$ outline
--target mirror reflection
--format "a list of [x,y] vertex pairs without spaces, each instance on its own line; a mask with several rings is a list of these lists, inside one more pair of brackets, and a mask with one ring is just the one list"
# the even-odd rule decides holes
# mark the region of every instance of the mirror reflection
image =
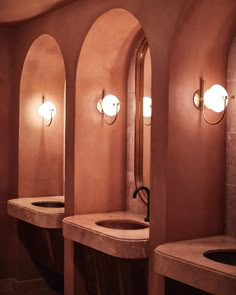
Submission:
[[150,51],[148,47],[144,60],[144,74],[143,81],[144,79],[143,102],[143,136],[143,184],[148,187],[150,188],[150,159],[151,127],[151,110],[152,112],[151,103],[151,60]]
[[[149,46],[146,38],[144,38],[137,52],[136,60],[135,73],[135,84],[136,104],[135,127],[135,181],[136,187],[143,186],[150,188],[150,151],[151,129],[151,116],[152,110],[151,106],[152,102],[151,95],[151,59]],[[145,202],[147,201],[145,195],[142,194],[141,197]]]

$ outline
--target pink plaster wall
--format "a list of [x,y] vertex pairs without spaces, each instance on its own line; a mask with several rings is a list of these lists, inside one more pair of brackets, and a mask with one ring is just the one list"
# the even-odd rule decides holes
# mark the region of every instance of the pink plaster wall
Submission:
[[[45,34],[36,39],[27,51],[26,59],[20,60],[24,62],[22,71],[18,79],[20,78],[19,103],[19,119],[18,166],[18,191],[17,195],[21,197],[38,196],[63,195],[63,173],[64,127],[64,95],[65,75],[64,64],[60,49],[55,40],[50,36]],[[18,281],[29,281],[33,279],[39,279],[41,275],[31,256],[30,252],[26,248],[24,239],[20,238],[16,248],[17,255],[15,276]],[[51,125],[47,128],[48,121],[44,122],[37,112],[38,107],[42,102],[42,95],[45,95],[45,101],[51,101],[55,104],[57,112]],[[27,230],[23,224],[18,224],[16,234],[20,236],[24,234]]]
[[[140,29],[140,24],[128,11],[119,9],[109,11],[97,19],[89,31],[84,42],[79,56],[76,86],[76,101],[75,154],[75,175],[76,179],[75,186],[75,213],[117,211],[125,209],[126,191],[126,148],[127,134],[126,125],[127,103],[127,89],[128,71],[130,60],[130,47],[136,34]],[[107,125],[104,120],[102,115],[97,111],[96,106],[97,102],[102,96],[102,89],[105,89],[105,94],[112,94],[118,97],[121,104],[121,108],[116,121],[113,125]],[[104,119],[110,122],[115,118],[110,118],[107,115]]]
[[[151,218],[156,214],[156,223],[151,230],[151,244],[158,244],[167,241],[181,240],[220,234],[224,233],[225,191],[225,120],[216,126],[211,126],[204,121],[200,113],[193,105],[193,94],[199,87],[199,80],[201,76],[206,80],[206,88],[216,83],[226,85],[227,63],[227,58],[229,46],[234,28],[236,8],[235,1],[215,1],[213,6],[211,1],[189,1],[180,16],[171,45],[170,57],[169,88],[168,99],[162,96],[163,100],[169,100],[161,112],[155,103],[155,95],[153,102],[152,133],[152,171]],[[164,124],[168,124],[168,136],[159,137],[161,133],[160,128],[164,128],[163,121],[156,124],[159,116],[163,116],[163,111],[169,115]],[[152,276],[154,286],[157,281],[159,289],[163,287],[161,277]],[[166,157],[162,160],[159,155],[165,155],[160,144],[165,139],[166,148]],[[164,170],[166,178],[164,182],[158,168]],[[159,234],[153,233],[154,228]],[[168,162],[166,167],[163,161]],[[152,257],[149,262],[152,264]]]
[[15,253],[12,253],[12,247],[16,241],[16,237],[14,234],[14,224],[10,217],[7,214],[7,201],[10,197],[10,187],[9,176],[11,176],[12,163],[10,161],[10,149],[11,145],[10,128],[10,120],[11,116],[10,109],[12,93],[13,70],[12,72],[13,65],[12,57],[14,54],[14,32],[12,29],[0,28],[0,62],[1,66],[0,73],[0,130],[1,137],[0,146],[0,202],[1,204],[0,215],[0,280],[10,278],[14,275],[15,259],[16,258]]
[[[236,113],[235,100],[233,99],[229,101],[227,109],[227,122],[226,145],[226,219],[225,230],[228,235],[236,237],[236,135]],[[229,96],[236,95],[236,37],[234,37],[231,46],[229,54],[228,67],[227,85],[227,89]]]
[[[63,195],[63,155],[64,133],[64,96],[65,76],[63,59],[59,48],[55,40],[50,35],[42,35],[34,41],[27,54],[22,72],[20,92],[20,104],[19,115],[20,119],[19,126],[19,174],[18,178],[19,184],[18,193],[20,197],[58,195]],[[43,120],[39,115],[37,110],[42,101],[42,95],[46,101],[51,101],[56,106],[56,114],[51,124],[48,128],[49,120]]]
[[[75,149],[77,140],[75,115],[77,111],[76,76],[78,56],[84,40],[92,24],[101,14],[110,9],[120,7],[128,10],[136,16],[143,28],[149,42],[152,59],[152,77],[154,82],[152,86],[153,110],[152,122],[151,167],[151,209],[149,274],[150,280],[149,294],[164,294],[164,280],[153,272],[153,251],[156,246],[164,242],[223,233],[224,224],[224,181],[225,149],[224,145],[225,121],[215,127],[207,125],[192,104],[192,95],[199,86],[199,79],[202,75],[206,80],[207,86],[217,82],[225,85],[226,81],[228,50],[233,37],[236,14],[236,4],[234,0],[215,0],[213,5],[211,0],[190,1],[180,0],[157,1],[153,0],[138,1],[134,0],[126,0],[102,1],[78,1],[64,8],[38,18],[18,27],[14,46],[17,50],[14,68],[14,92],[12,96],[13,105],[11,110],[12,130],[16,139],[18,127],[17,123],[20,79],[22,66],[27,52],[34,39],[44,33],[51,34],[57,41],[62,51],[65,63],[67,81],[66,120],[66,145],[65,174],[66,215],[73,215],[80,205],[74,201],[76,183],[80,177],[76,171],[75,161],[76,155]],[[66,240],[66,284],[65,295],[73,295],[73,246]],[[13,161],[10,166],[13,174],[11,192],[17,185],[17,161]],[[100,120],[99,114],[95,115],[94,109],[94,117],[84,123],[86,127],[85,139],[94,142],[88,133],[88,125]],[[114,128],[124,126],[123,113]],[[14,160],[16,147],[12,144],[10,152]],[[109,128],[104,135],[115,136]],[[123,143],[123,135],[117,130],[121,140]],[[110,208],[104,203],[101,207],[106,209]],[[96,210],[102,208],[95,202]],[[125,152],[122,146],[122,161]],[[88,203],[91,203],[91,189]],[[7,49],[2,53],[7,56]],[[81,146],[81,155],[84,150]],[[99,190],[103,191],[102,184]]]
[[[224,222],[225,190],[224,186],[225,176],[225,127],[226,120],[215,126],[207,124],[203,119],[199,111],[193,107],[192,99],[194,91],[198,89],[201,75],[206,81],[206,89],[213,84],[219,83],[225,86],[226,82],[228,48],[232,32],[230,26],[226,30],[219,21],[218,16],[224,21],[229,18],[235,5],[234,1],[228,1],[227,5],[221,1],[209,10],[209,4],[204,1],[200,1],[197,8],[195,4],[189,5],[183,15],[182,24],[178,28],[172,45],[175,50],[171,53],[170,74],[169,117],[169,155],[168,164],[170,168],[168,175],[167,226],[167,240],[178,240],[203,236],[220,234],[224,232]],[[213,14],[217,16],[206,29],[209,17]],[[221,41],[216,42],[221,35]],[[211,221],[209,224],[209,216],[211,216]],[[200,10],[201,14],[197,17]]]
[[[138,3],[134,0],[128,1],[118,0],[110,2],[102,0],[98,3],[92,2],[79,1],[64,8],[38,18],[18,27],[17,30],[15,47],[17,48],[17,55],[15,55],[14,82],[14,91],[12,99],[16,102],[12,106],[12,128],[14,136],[17,139],[18,122],[17,120],[19,111],[18,108],[21,70],[28,50],[34,39],[44,33],[51,34],[58,42],[64,56],[67,78],[67,90],[66,111],[68,115],[66,117],[66,152],[65,171],[66,181],[65,185],[66,207],[66,214],[71,216],[74,212],[74,190],[76,179],[78,176],[74,174],[75,144],[75,98],[76,72],[78,55],[84,39],[90,27],[97,17],[109,9],[120,7],[130,10],[139,20],[143,27],[148,38],[151,50],[153,53],[155,66],[153,70],[154,78],[156,82],[153,88],[153,97],[167,97],[167,91],[168,63],[169,50],[169,46],[171,38],[179,12],[184,1],[169,1],[157,2],[153,0]],[[153,196],[158,195],[165,185],[165,167],[166,141],[166,135],[167,126],[161,123],[166,121],[167,114],[165,111],[165,106],[166,102],[156,100],[157,109],[162,111],[154,122],[154,126],[164,125],[161,129],[156,129],[157,134],[163,139],[161,144],[157,149],[153,158],[154,165],[158,170],[153,169],[154,181],[155,184],[152,189]],[[65,266],[66,272],[66,283],[65,294],[73,294],[73,246],[66,240],[66,262]],[[13,139],[12,151],[13,167],[17,167],[17,141]],[[17,171],[12,168],[12,187],[11,191],[15,192],[18,184]],[[153,225],[156,224],[156,206],[154,200],[153,205]],[[155,239],[153,239],[152,250],[157,244]],[[158,233],[161,238],[163,236],[162,228]],[[156,236],[156,226],[153,226],[153,232]],[[150,278],[153,273],[153,269],[151,268]],[[172,23],[168,22],[171,18]],[[158,161],[158,165],[154,164]]]

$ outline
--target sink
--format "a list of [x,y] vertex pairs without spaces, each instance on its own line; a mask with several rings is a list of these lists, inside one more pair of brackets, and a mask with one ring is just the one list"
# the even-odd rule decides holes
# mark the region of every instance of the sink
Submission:
[[62,219],[64,218],[65,212],[64,202],[65,200],[64,196],[39,196],[37,197],[22,197],[8,200],[7,205],[8,214],[13,217],[36,226],[43,228],[62,228]]
[[95,213],[70,216],[63,219],[63,233],[64,237],[78,243],[82,244],[91,248],[115,257],[129,259],[146,259],[149,254],[149,225],[143,221],[144,217],[128,211],[119,211],[117,212]]
[[148,224],[147,224],[132,220],[120,219],[113,219],[111,220],[101,220],[96,222],[96,224],[102,227],[113,229],[122,230],[138,230],[148,228]]
[[161,275],[183,283],[204,291],[208,294],[213,294],[236,295],[236,269],[235,264],[236,260],[236,238],[225,235],[220,235],[201,238],[167,243],[166,244],[158,245],[155,251],[155,269],[157,273]]
[[207,258],[213,260],[217,262],[224,263],[224,264],[236,266],[236,249],[230,250],[232,249],[223,249],[221,250],[213,250],[204,252],[203,255]]
[[60,208],[64,207],[64,203],[63,202],[55,201],[38,201],[36,202],[32,202],[31,204],[35,206],[41,207],[52,208]]

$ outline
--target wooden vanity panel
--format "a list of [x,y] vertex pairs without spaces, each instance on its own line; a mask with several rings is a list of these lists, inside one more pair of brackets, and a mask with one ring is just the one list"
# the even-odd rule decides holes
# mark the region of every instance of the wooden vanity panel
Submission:
[[145,295],[147,294],[147,286],[148,278],[147,273],[148,259],[126,259],[114,257],[75,242],[75,266],[76,270],[75,275],[75,294],[86,295],[136,295],[140,294]]
[[[18,229],[19,237],[23,247],[26,249],[31,259],[32,263],[36,268],[47,283],[51,288],[63,293],[63,288],[64,258],[64,243],[61,229],[47,229],[38,227],[19,220],[18,225]],[[21,261],[19,267],[28,279],[27,273],[29,269],[25,267],[23,259]]]

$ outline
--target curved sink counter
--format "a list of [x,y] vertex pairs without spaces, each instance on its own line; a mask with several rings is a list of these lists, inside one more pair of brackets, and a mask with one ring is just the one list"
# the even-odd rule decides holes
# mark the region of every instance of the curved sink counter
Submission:
[[[72,216],[64,218],[63,223],[63,234],[65,238],[72,240],[115,257],[136,259],[139,258],[147,258],[148,254],[149,232],[148,224],[143,221],[145,217],[128,212],[113,212],[111,213],[103,213],[80,215]],[[115,225],[113,229],[108,223],[108,227],[98,225],[104,222],[107,224],[108,220]],[[124,229],[115,226],[119,223],[126,224],[128,228]],[[138,224],[142,226],[135,229],[131,228],[133,224]]]
[[232,250],[236,250],[236,238],[225,236],[217,236],[213,237],[191,240],[169,243],[158,246],[155,250],[155,268],[156,272],[162,275],[187,284],[215,295],[236,295],[236,268],[235,266],[215,261],[205,257],[204,253],[211,251]]
[[11,216],[31,224],[44,228],[62,228],[62,220],[64,217],[64,207],[44,207],[38,206],[31,204],[34,202],[40,203],[44,202],[57,203],[55,202],[64,203],[64,196],[51,196],[47,197],[34,197],[20,198],[8,200],[7,208],[8,210],[8,214]]

